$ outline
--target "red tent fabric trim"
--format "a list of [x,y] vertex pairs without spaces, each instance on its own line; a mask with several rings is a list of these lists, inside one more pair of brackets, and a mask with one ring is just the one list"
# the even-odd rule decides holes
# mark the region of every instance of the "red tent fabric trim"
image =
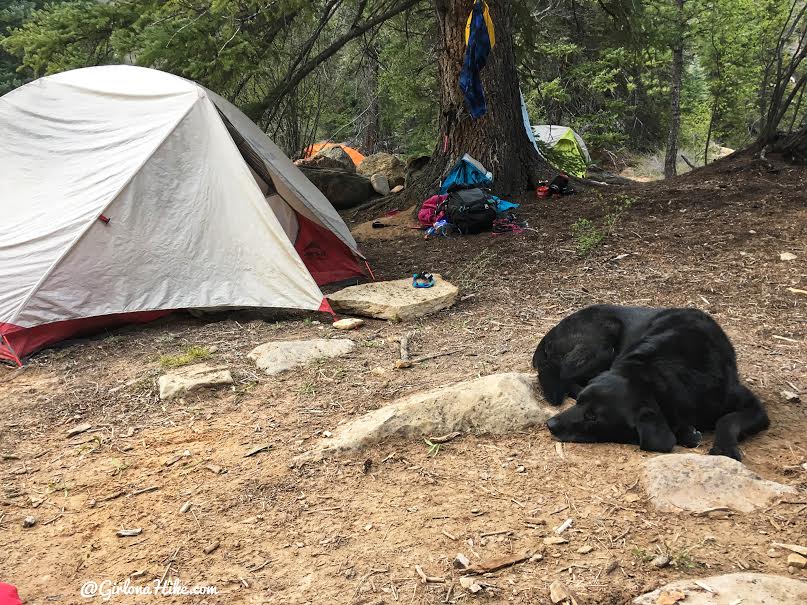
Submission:
[[329,230],[301,215],[297,214],[299,229],[298,235],[294,245],[298,253],[317,284],[320,286],[365,275],[364,270],[353,252],[333,233]]
[[0,344],[0,359],[10,360],[22,366],[22,358],[49,345],[74,337],[98,331],[104,328],[114,327],[129,323],[147,323],[170,314],[174,310],[160,310],[129,313],[123,313],[55,322],[28,328],[6,323],[0,323],[0,334],[3,338],[3,344]]

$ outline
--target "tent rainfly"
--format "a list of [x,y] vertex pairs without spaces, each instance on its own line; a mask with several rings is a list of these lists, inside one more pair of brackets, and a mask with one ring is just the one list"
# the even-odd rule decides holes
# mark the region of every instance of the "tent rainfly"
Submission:
[[105,66],[75,70],[39,79],[0,97],[0,213],[0,358],[20,364],[23,357],[59,340],[120,323],[149,321],[177,309],[223,307],[285,308],[330,311],[319,285],[362,275],[358,248],[344,222],[324,196],[253,122],[226,100],[195,83],[163,72],[132,66]]

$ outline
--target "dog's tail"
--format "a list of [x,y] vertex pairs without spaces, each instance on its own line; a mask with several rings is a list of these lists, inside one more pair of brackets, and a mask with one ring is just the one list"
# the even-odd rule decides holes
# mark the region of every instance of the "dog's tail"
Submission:
[[735,410],[718,419],[716,424],[714,446],[709,453],[721,455],[726,455],[739,460],[741,456],[737,447],[738,442],[750,436],[767,429],[770,424],[769,418],[763,404],[756,395],[738,381],[730,390],[727,396],[728,408]]

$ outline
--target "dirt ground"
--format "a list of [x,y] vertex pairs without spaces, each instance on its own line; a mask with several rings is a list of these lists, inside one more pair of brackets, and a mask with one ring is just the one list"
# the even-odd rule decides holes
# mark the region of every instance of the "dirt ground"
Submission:
[[[461,300],[452,308],[411,324],[371,321],[349,336],[360,345],[349,356],[271,378],[257,373],[245,354],[265,341],[334,335],[326,317],[289,317],[272,322],[234,313],[206,321],[180,315],[146,326],[127,328],[35,355],[22,371],[0,366],[0,578],[18,586],[27,603],[90,603],[79,591],[87,580],[144,586],[159,578],[216,586],[217,595],[167,597],[161,602],[235,604],[549,603],[549,585],[558,578],[577,592],[582,603],[619,604],[671,580],[748,570],[788,575],[784,557],[769,557],[771,542],[807,543],[807,347],[807,296],[791,289],[807,290],[807,170],[787,167],[773,173],[744,159],[730,159],[670,182],[642,184],[620,193],[587,193],[556,200],[523,199],[519,215],[531,224],[526,234],[427,240],[407,232],[393,240],[370,239],[363,246],[378,279],[401,278],[421,269],[440,273],[463,288]],[[431,455],[422,440],[389,442],[354,455],[292,470],[288,461],[337,424],[408,393],[495,372],[527,371],[538,339],[571,310],[594,302],[701,307],[715,316],[735,343],[744,380],[767,402],[772,428],[742,445],[747,465],[764,477],[798,487],[801,494],[755,514],[660,514],[649,506],[638,479],[645,454],[633,446],[564,444],[562,458],[545,428],[499,438],[462,436]],[[162,355],[177,355],[194,345],[219,347],[209,360],[232,368],[235,388],[189,395],[178,402],[159,402],[156,385]],[[491,587],[473,596],[461,587],[451,561],[461,552],[473,561],[526,552],[544,555],[482,578]],[[627,206],[607,239],[587,257],[578,256],[570,226],[582,217],[601,225],[617,198]],[[398,337],[413,330],[412,355],[425,355],[462,348],[460,353],[429,360],[409,370],[377,374],[371,369],[391,366],[398,355]],[[568,544],[544,546],[542,540],[569,517]],[[670,554],[673,565],[658,570],[648,561],[658,553]],[[421,584],[415,566],[445,582]],[[110,602],[145,603],[147,596],[116,596]],[[66,431],[85,422],[93,428],[72,438]],[[786,402],[782,390],[801,392],[802,402]],[[117,530],[137,528],[140,535],[118,538]],[[244,454],[259,444],[271,448],[248,458]],[[36,526],[23,528],[24,517],[35,516]],[[794,261],[779,260],[782,251],[797,255]]]

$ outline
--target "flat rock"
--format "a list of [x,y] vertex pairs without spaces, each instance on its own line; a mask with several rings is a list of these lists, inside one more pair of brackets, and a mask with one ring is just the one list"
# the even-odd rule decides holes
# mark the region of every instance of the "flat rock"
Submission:
[[159,396],[161,400],[172,399],[184,393],[204,388],[209,388],[233,384],[233,378],[227,366],[210,366],[206,364],[197,364],[183,367],[160,376],[158,380],[159,390]]
[[328,296],[328,300],[335,311],[343,314],[359,315],[388,320],[411,320],[450,307],[455,301],[458,295],[458,288],[446,281],[440,275],[434,274],[435,285],[430,288],[413,288],[411,278],[391,281],[373,282],[349,287]]
[[275,341],[263,344],[255,348],[248,354],[248,358],[254,361],[259,369],[270,375],[274,375],[295,367],[307,364],[317,359],[330,358],[344,355],[352,351],[355,347],[355,343],[348,339],[311,339],[313,340],[290,341]]
[[744,605],[790,605],[807,602],[807,582],[782,576],[753,573],[737,573],[698,579],[698,581],[712,589],[713,594],[695,584],[693,580],[684,580],[676,581],[654,591],[633,599],[633,605],[656,605],[661,592],[681,591],[687,596],[682,602],[687,605],[727,605],[740,602]]
[[440,435],[456,432],[479,434],[507,434],[544,423],[556,410],[543,404],[537,396],[536,376],[532,374],[503,373],[442,387],[405,397],[335,428],[332,437],[317,444],[314,449],[295,459],[295,464],[317,460],[341,452],[356,450],[393,437],[407,438]]
[[643,482],[650,499],[658,510],[669,512],[684,511],[702,512],[721,507],[741,512],[750,512],[768,506],[774,498],[787,494],[797,493],[793,487],[762,479],[738,461],[727,457],[691,454],[669,454],[656,456],[647,460],[644,465]]

